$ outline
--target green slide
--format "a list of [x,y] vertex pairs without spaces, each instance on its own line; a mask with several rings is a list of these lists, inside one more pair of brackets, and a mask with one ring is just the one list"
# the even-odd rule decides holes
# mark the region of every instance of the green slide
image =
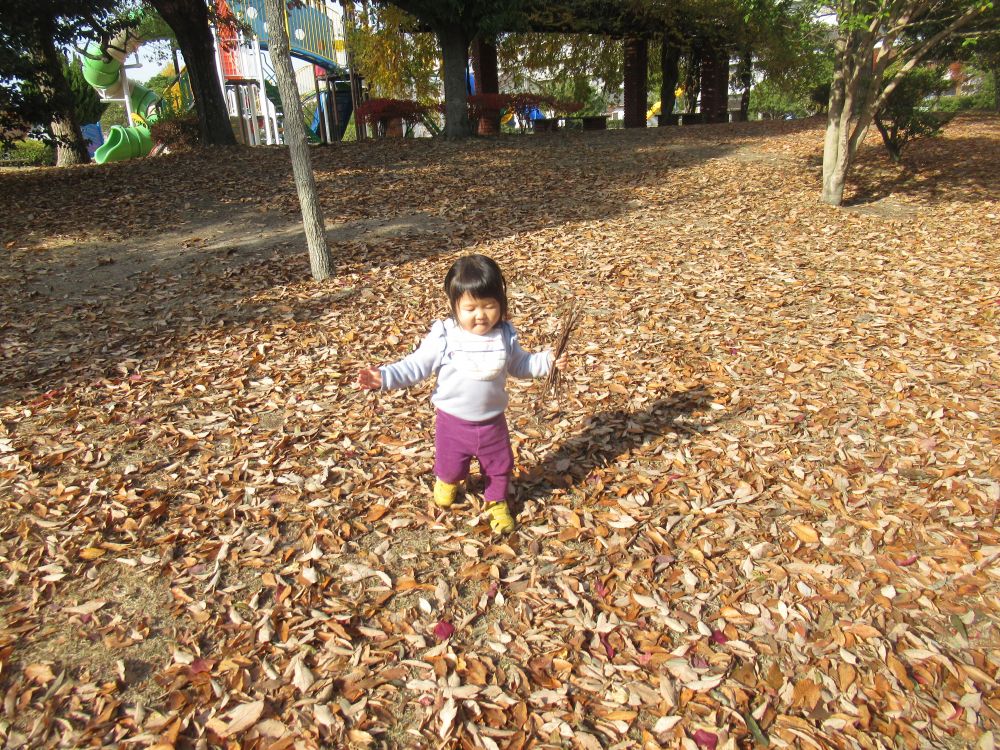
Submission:
[[[157,120],[157,108],[160,98],[156,93],[141,85],[131,84],[129,94],[132,112],[141,117],[145,124],[128,127],[118,126],[112,127],[104,144],[96,150],[94,157],[98,164],[146,156],[153,146],[148,125]],[[103,93],[105,98],[122,98],[125,84],[122,79],[122,61],[113,56],[105,57],[99,44],[93,43],[88,47],[83,66],[83,74],[89,84]],[[128,52],[122,53],[127,38],[112,41],[112,45],[124,60]]]

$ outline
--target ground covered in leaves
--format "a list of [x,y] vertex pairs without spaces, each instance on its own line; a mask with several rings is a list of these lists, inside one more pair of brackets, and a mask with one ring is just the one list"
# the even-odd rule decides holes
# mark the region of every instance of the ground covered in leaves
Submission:
[[[362,143],[312,152],[338,272],[328,283],[310,281],[286,153],[279,148],[168,156],[112,166],[0,173],[4,265],[0,272],[0,738],[4,747],[311,748],[325,747],[642,748],[993,748],[1000,709],[1000,537],[994,528],[1000,493],[1000,118],[956,119],[941,138],[913,146],[901,168],[888,164],[874,141],[864,150],[848,208],[819,205],[820,121],[545,135],[456,144],[433,141]],[[445,311],[439,284],[454,258],[474,250],[497,257],[509,277],[513,318],[528,349],[552,345],[570,299],[584,311],[561,399],[544,400],[538,383],[514,382],[509,416],[517,460],[518,532],[495,540],[483,519],[478,479],[455,510],[440,513],[429,502],[432,462],[430,385],[392,394],[362,394],[354,385],[357,368],[402,357]]]

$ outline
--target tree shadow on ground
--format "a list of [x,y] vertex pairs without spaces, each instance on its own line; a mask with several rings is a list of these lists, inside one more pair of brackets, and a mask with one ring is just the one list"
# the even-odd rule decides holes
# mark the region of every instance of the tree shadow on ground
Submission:
[[[10,221],[1,234],[12,242],[10,269],[0,275],[0,340],[5,350],[0,382],[0,403],[95,380],[128,363],[163,361],[187,349],[188,342],[210,330],[282,319],[290,313],[284,304],[254,298],[309,277],[286,153],[265,147],[254,152],[228,151],[198,158],[179,155],[111,166],[0,176],[1,208]],[[612,221],[634,209],[627,200],[640,188],[661,182],[670,169],[724,156],[743,142],[727,130],[711,145],[659,133],[595,133],[555,139],[506,139],[496,143],[373,144],[359,149],[338,148],[317,153],[316,167],[336,266],[357,273],[399,266],[501,237],[582,221]],[[136,193],[138,183],[153,186],[160,170],[183,172],[194,170],[186,190]],[[292,310],[297,320],[317,318],[327,299]],[[108,228],[117,239],[106,241],[87,234]],[[521,189],[530,183],[540,200],[527,200]],[[335,281],[320,296],[340,293]],[[674,148],[675,140],[691,142],[692,147]],[[227,178],[243,173],[242,182]]]
[[638,410],[619,409],[596,413],[586,419],[582,432],[566,442],[536,465],[526,467],[516,482],[512,504],[514,511],[520,512],[525,502],[549,497],[555,489],[566,490],[583,485],[589,481],[594,471],[609,465],[624,454],[668,433],[698,434],[701,425],[684,423],[682,419],[706,408],[712,395],[702,387],[672,393]]
[[980,137],[955,137],[939,139],[926,139],[911,144],[903,151],[901,164],[893,164],[884,152],[882,145],[868,145],[859,155],[853,181],[856,190],[844,206],[857,207],[878,202],[889,197],[926,202],[945,200],[966,203],[976,203],[993,200],[1000,192],[1000,175],[995,167],[996,159],[945,159],[945,153],[985,155],[998,152],[1000,145],[996,138]]

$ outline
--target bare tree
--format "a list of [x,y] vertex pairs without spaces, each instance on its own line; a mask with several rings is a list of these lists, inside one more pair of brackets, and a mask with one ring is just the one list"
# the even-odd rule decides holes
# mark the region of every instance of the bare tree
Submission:
[[284,0],[265,0],[266,23],[269,42],[269,49],[274,67],[284,114],[284,138],[289,147],[295,183],[300,205],[307,242],[312,276],[317,280],[328,279],[333,273],[333,262],[326,240],[322,213],[319,203],[309,150],[306,139],[299,94],[295,81],[291,59],[289,42],[286,30]]

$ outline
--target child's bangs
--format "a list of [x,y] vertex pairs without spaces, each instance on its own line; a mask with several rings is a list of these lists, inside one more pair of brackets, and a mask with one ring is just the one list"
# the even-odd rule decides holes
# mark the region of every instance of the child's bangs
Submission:
[[492,298],[501,303],[505,295],[502,285],[499,279],[484,278],[479,275],[472,278],[456,278],[452,285],[452,293],[455,304],[467,294],[476,299],[485,299]]
[[502,272],[496,262],[484,255],[474,254],[461,258],[455,262],[446,276],[444,285],[453,313],[462,298],[467,294],[476,299],[496,299],[500,304],[502,317],[506,319],[507,309],[506,283]]

